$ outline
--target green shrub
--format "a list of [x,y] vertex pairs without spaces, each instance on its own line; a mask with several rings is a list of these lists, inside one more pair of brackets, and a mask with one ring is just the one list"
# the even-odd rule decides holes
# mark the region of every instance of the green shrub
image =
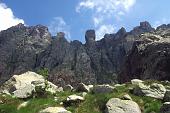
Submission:
[[41,75],[46,79],[48,78],[49,74],[48,68],[44,68],[40,69],[36,72]]

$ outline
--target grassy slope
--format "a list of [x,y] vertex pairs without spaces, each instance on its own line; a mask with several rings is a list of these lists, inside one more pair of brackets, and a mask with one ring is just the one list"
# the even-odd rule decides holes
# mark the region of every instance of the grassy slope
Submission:
[[[104,111],[106,102],[111,98],[117,97],[120,98],[125,94],[129,94],[132,98],[134,101],[138,103],[143,113],[149,113],[152,111],[156,111],[154,112],[159,113],[159,110],[162,104],[161,100],[159,100],[149,97],[136,96],[130,93],[129,88],[130,88],[134,87],[130,84],[125,84],[127,85],[123,86],[116,87],[115,91],[113,93],[105,94],[94,94],[90,93],[86,95],[86,97],[85,101],[77,105],[72,105],[72,106],[65,108],[75,113],[101,113]],[[36,113],[42,109],[47,107],[50,106],[61,106],[59,103],[65,100],[67,97],[68,96],[72,94],[76,94],[81,95],[80,93],[72,92],[61,92],[54,95],[48,95],[47,97],[35,98],[34,98],[26,100],[22,100],[10,97],[11,96],[3,97],[4,96],[0,95],[0,99],[1,100],[5,103],[4,104],[0,104],[0,113]],[[17,109],[18,105],[25,101],[29,101],[29,102],[27,106],[18,110]],[[54,101],[54,96],[58,97],[58,101]],[[151,82],[146,82],[149,83]]]

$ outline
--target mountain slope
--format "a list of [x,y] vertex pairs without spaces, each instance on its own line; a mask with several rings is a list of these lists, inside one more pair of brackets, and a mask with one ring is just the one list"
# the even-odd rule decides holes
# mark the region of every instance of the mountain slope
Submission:
[[[92,84],[99,83],[97,84],[108,83],[115,83],[119,81],[124,82],[134,78],[149,79],[147,78],[164,79],[170,79],[167,77],[168,72],[168,66],[169,62],[168,55],[165,59],[159,55],[156,55],[152,58],[148,57],[153,55],[155,51],[161,51],[165,48],[169,49],[169,45],[168,38],[163,38],[163,43],[162,40],[157,42],[153,41],[158,39],[156,38],[152,39],[147,39],[154,36],[149,36],[151,35],[163,37],[169,37],[169,25],[163,25],[159,27],[155,30],[148,22],[141,22],[139,26],[135,27],[132,31],[128,32],[122,27],[117,33],[113,34],[106,34],[102,40],[95,41],[95,30],[88,30],[85,35],[86,42],[83,44],[77,40],[69,42],[65,39],[64,35],[65,34],[61,32],[57,34],[57,36],[52,37],[49,32],[47,27],[40,25],[35,26],[27,27],[21,24],[0,32],[0,52],[1,50],[0,58],[0,84],[9,79],[12,75],[16,74],[20,74],[29,70],[32,71],[37,71],[41,69],[47,68],[50,75],[48,79],[57,85],[62,86],[69,84],[74,85],[80,82],[88,84]],[[158,59],[162,59],[160,62],[164,61],[163,65],[162,62],[159,67],[163,68],[163,72],[167,73],[167,74],[162,74],[163,78],[159,78],[159,74],[152,74],[158,72],[151,72],[158,69],[153,66],[149,66],[155,62],[150,60],[156,57]],[[150,48],[142,51],[147,54],[144,58],[137,49],[139,41],[143,45],[147,44],[146,48]],[[146,33],[150,35],[141,35]],[[147,67],[144,67],[146,63]],[[140,66],[141,64],[141,68],[137,68]],[[166,43],[165,45],[164,40]]]

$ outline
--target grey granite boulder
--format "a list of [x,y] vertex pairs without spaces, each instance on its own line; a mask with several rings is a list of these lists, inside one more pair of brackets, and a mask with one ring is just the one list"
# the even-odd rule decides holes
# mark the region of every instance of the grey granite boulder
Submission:
[[93,88],[92,92],[95,93],[110,93],[114,92],[115,87],[108,85],[95,85]]
[[143,83],[139,83],[133,90],[133,94],[143,96],[147,96],[159,99],[163,99],[166,91],[165,87],[161,84],[155,83],[154,83],[150,85],[144,85]]
[[113,98],[111,99],[107,102],[106,107],[105,113],[141,113],[141,111],[137,103],[131,100],[122,100],[118,98]]

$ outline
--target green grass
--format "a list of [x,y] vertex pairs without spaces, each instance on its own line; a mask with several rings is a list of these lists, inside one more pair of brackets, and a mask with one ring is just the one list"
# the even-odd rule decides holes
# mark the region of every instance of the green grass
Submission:
[[[99,94],[88,93],[85,98],[85,102],[84,100],[83,102],[78,104],[74,104],[70,106],[69,106],[65,108],[73,113],[103,113],[105,106],[107,102],[110,98],[120,98],[124,96],[122,95],[128,94],[132,97],[133,101],[137,102],[141,109],[143,113],[149,113],[152,111],[159,113],[159,110],[162,104],[161,100],[158,100],[150,97],[138,96],[131,94],[129,88],[135,87],[132,84],[128,83],[125,84],[127,85],[116,87],[113,93]],[[0,104],[0,113],[39,113],[37,112],[47,107],[52,106],[50,107],[61,106],[59,102],[63,102],[69,95],[75,94],[80,95],[82,94],[80,93],[65,91],[65,92],[56,93],[55,95],[49,95],[46,97],[33,98],[26,100],[19,99],[10,97],[11,96],[3,97],[4,96],[0,95],[0,99],[1,100],[5,103],[4,104]],[[18,105],[24,102],[25,101],[29,101],[28,105],[26,107],[22,108],[19,110],[17,110]],[[58,101],[54,101],[54,97],[58,97]],[[150,81],[145,82],[150,85],[151,81]]]

